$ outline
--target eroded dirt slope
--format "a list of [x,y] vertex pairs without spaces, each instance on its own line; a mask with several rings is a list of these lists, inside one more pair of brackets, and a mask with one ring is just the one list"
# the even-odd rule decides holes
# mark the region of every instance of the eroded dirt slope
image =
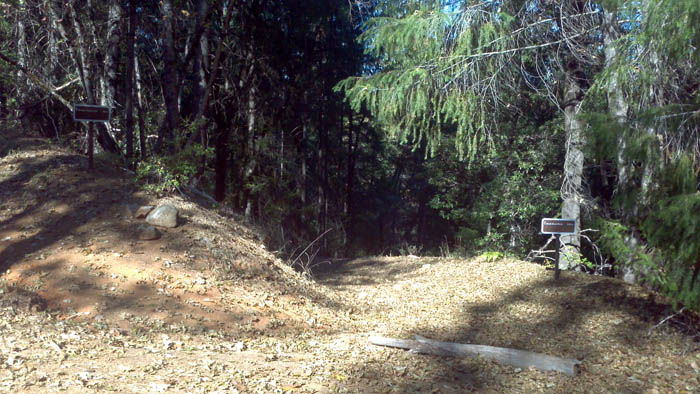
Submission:
[[[271,324],[306,324],[303,317],[294,312],[294,305],[313,293],[308,284],[266,250],[258,233],[241,224],[241,218],[206,209],[196,201],[179,197],[158,198],[134,190],[128,173],[101,165],[94,172],[86,171],[86,159],[48,144],[45,140],[14,137],[14,144],[0,160],[0,264],[5,282],[33,292],[44,300],[47,308],[60,313],[59,318],[90,321],[97,319],[115,323],[127,330],[134,321],[213,328],[225,326],[229,331],[238,326],[243,331],[266,328]],[[139,228],[145,220],[132,217],[136,207],[143,205],[159,205],[165,203],[176,205],[180,214],[180,225],[173,229],[160,229],[161,239],[145,241],[139,239]],[[264,305],[267,298],[285,295],[293,302],[276,302],[276,309]]]

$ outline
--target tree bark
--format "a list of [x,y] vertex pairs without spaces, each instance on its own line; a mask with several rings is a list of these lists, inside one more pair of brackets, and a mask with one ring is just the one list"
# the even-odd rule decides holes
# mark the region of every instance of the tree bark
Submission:
[[[25,7],[26,5],[24,0],[18,0],[17,25],[17,64],[22,68],[27,68],[27,43],[26,24],[24,19]],[[20,82],[17,90],[18,94],[17,102],[23,105],[26,98],[26,84]],[[22,76],[22,72],[18,71],[17,78],[18,82],[23,80]]]
[[[136,4],[134,4],[134,0],[130,0],[128,5],[129,9],[129,25],[127,35],[127,65],[125,98],[126,104],[126,159],[129,167],[133,169],[132,160],[134,148],[134,95],[135,73],[135,57],[134,52],[136,20]],[[111,7],[110,12],[111,15]]]
[[78,16],[72,3],[69,3],[69,9],[71,17],[71,20],[76,37],[77,47],[75,48],[76,54],[75,58],[76,64],[83,88],[87,97],[88,104],[96,104],[95,97],[92,86],[92,81],[88,69],[89,68],[87,56],[87,49],[84,36],[81,25],[79,21]]
[[300,221],[301,221],[300,225],[303,226],[306,220],[305,213],[307,202],[307,193],[306,189],[307,183],[307,169],[306,154],[307,132],[307,126],[306,121],[302,115],[302,133],[301,140],[299,146],[299,155],[301,162],[301,178],[299,183],[301,203]]
[[[78,53],[73,57],[76,62],[76,64],[87,98],[88,104],[96,104],[96,97],[93,88],[94,85],[91,76],[99,74],[90,72],[93,65],[88,56],[88,49],[81,24],[77,14],[73,6],[73,4],[69,3],[69,9],[71,17],[71,21],[76,35],[77,48],[73,49]],[[121,153],[118,145],[108,129],[103,124],[97,127],[98,132],[97,139],[101,147],[106,151],[114,153]],[[88,152],[91,158],[94,153],[94,144],[92,143],[94,138],[94,128],[92,123],[88,123],[88,131],[89,147],[92,146],[92,151]]]
[[353,213],[352,208],[353,203],[352,199],[354,188],[355,165],[356,159],[357,137],[354,131],[353,116],[351,111],[348,116],[348,147],[347,168],[346,172],[344,213],[347,217],[351,217]]
[[160,6],[163,18],[163,29],[162,33],[163,45],[163,70],[161,79],[165,105],[166,109],[166,114],[163,125],[159,133],[159,146],[162,146],[163,141],[166,137],[171,143],[174,136],[174,132],[179,122],[178,93],[177,62],[173,32],[173,26],[174,16],[172,0],[163,0]]
[[214,197],[216,201],[221,202],[225,199],[226,196],[228,168],[228,158],[229,154],[228,143],[231,125],[224,111],[216,114],[217,134],[215,149],[215,193]]
[[44,9],[46,10],[49,29],[47,29],[47,46],[49,67],[45,79],[52,84],[58,81],[56,77],[58,69],[58,51],[56,38],[57,22],[53,14],[50,10],[51,5],[48,3],[53,0],[45,0],[44,5]]
[[[621,88],[618,73],[614,71],[607,85],[608,112],[619,129],[626,130],[627,116],[629,107]],[[605,60],[605,69],[614,70],[615,64],[618,60],[618,54],[616,40],[619,35],[617,25],[617,18],[614,12],[603,11],[603,36]],[[620,136],[617,160],[618,178],[617,189],[621,190],[630,186],[631,178],[630,164],[625,158],[628,133],[624,132]],[[639,279],[639,273],[631,260],[631,256],[623,261],[617,261],[621,278],[628,283],[636,283]],[[632,225],[630,233],[626,235],[626,242],[631,249],[636,248],[640,242],[636,233],[636,228]],[[630,217],[636,217],[641,201],[635,201],[630,213],[623,214],[623,219],[626,223],[630,223]]]
[[205,34],[209,11],[209,5],[207,0],[198,0],[196,4],[196,16],[194,36],[193,53],[193,71],[194,83],[192,87],[192,92],[190,100],[191,107],[188,112],[192,116],[197,117],[201,113],[201,109],[204,104],[204,96],[207,92],[207,83],[206,72],[209,49],[207,34]]
[[[213,64],[211,68],[209,79],[203,94],[203,101],[199,108],[199,111],[196,115],[195,119],[202,119],[208,107],[213,83],[217,78],[219,66],[221,61],[223,46],[224,41],[228,35],[231,20],[233,13],[233,8],[236,3],[232,0],[227,7],[224,23],[224,35],[219,39]],[[204,122],[202,122],[200,126],[187,140],[187,145],[198,139],[201,134],[204,133]]]
[[[247,184],[250,179],[251,179],[257,165],[257,157],[258,151],[257,147],[256,124],[256,120],[257,90],[252,81],[248,93],[247,124],[247,142],[248,158],[245,170],[244,181]],[[246,199],[245,216],[246,220],[251,221],[252,217],[253,200],[249,189],[246,193],[247,197]],[[252,78],[252,73],[253,69],[251,66],[251,72],[247,78]]]
[[[318,131],[318,148],[317,153],[318,157],[317,172],[319,179],[317,190],[317,214],[318,232],[322,232],[326,230],[325,210],[324,209],[326,199],[327,201],[326,188],[328,179],[327,176],[327,149],[326,145],[327,133],[323,118],[323,114],[319,112],[318,117],[319,130]],[[324,245],[327,238],[324,236]]]
[[[136,99],[135,103],[138,114],[139,134],[139,139],[141,155],[141,160],[145,161],[147,157],[146,134],[145,115],[142,111],[143,102],[142,101],[142,83],[138,57],[134,54],[134,67],[135,91]],[[136,15],[137,21],[138,25],[138,15]]]
[[[583,150],[584,140],[582,123],[578,118],[583,92],[577,79],[575,69],[571,68],[566,71],[564,102],[564,108],[566,143],[566,151],[564,169],[564,178],[561,189],[561,195],[563,200],[561,218],[575,219],[578,232],[581,228],[581,202],[583,201],[582,182],[584,155]],[[570,235],[561,235],[561,250],[560,269],[572,269],[577,265],[580,259],[580,233]]]
[[[113,108],[116,107],[116,87],[118,79],[117,76],[119,64],[120,50],[120,26],[122,15],[121,7],[118,0],[112,0],[109,4],[107,24],[106,45],[107,43],[106,55],[104,61],[104,67],[105,77],[102,86],[102,104]],[[127,37],[127,52],[129,49],[129,45],[133,46],[129,40],[133,41],[133,38]],[[127,75],[127,84],[130,83]],[[127,66],[127,73],[128,75],[128,64]]]

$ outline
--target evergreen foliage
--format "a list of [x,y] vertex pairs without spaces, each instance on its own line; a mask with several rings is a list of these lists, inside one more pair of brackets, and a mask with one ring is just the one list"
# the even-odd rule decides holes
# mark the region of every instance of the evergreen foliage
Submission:
[[[700,35],[695,27],[698,20],[700,5],[695,1],[651,1],[614,1],[603,3],[617,12],[619,18],[628,20],[621,28],[619,37],[614,43],[620,55],[597,75],[587,100],[589,111],[585,116],[588,124],[588,150],[601,164],[601,172],[611,171],[613,176],[596,182],[615,181],[611,210],[606,210],[603,200],[596,227],[600,230],[599,242],[606,253],[617,262],[633,261],[643,281],[667,295],[677,304],[698,310],[700,292],[694,278],[697,274],[697,204],[698,121],[694,115],[698,109],[697,81],[699,60],[696,47]],[[626,119],[620,119],[608,113],[601,113],[600,101],[611,100],[615,93],[627,103]]]
[[657,209],[647,218],[642,227],[651,247],[658,248],[660,256],[658,268],[661,272],[661,290],[678,304],[697,310],[700,309],[700,283],[697,278],[700,267],[700,240],[697,235],[700,230],[700,195],[696,193],[679,195],[660,201]]
[[490,129],[496,126],[490,112],[506,92],[499,92],[491,97],[493,86],[482,85],[482,78],[502,72],[504,59],[492,60],[489,55],[507,52],[506,41],[502,37],[507,34],[511,19],[492,12],[493,5],[482,3],[467,12],[450,13],[442,9],[439,2],[421,7],[408,15],[376,17],[370,20],[360,38],[368,54],[380,64],[366,76],[349,78],[338,84],[336,90],[344,92],[354,110],[368,108],[392,137],[402,143],[408,143],[417,148],[425,143],[427,155],[434,155],[442,141],[441,136],[444,128],[452,128],[456,131],[454,141],[459,159],[474,160],[479,147],[486,143],[491,150]]
[[459,229],[455,237],[457,249],[473,253],[486,250],[498,250],[524,256],[543,240],[539,234],[539,222],[541,218],[555,216],[559,205],[560,163],[563,155],[561,140],[563,136],[557,118],[536,128],[527,123],[536,119],[525,118],[516,122],[503,124],[504,133],[494,138],[495,150],[467,167],[457,159],[455,152],[442,148],[437,156],[427,162],[431,175],[430,181],[437,189],[431,201],[431,206],[439,210],[441,215]]

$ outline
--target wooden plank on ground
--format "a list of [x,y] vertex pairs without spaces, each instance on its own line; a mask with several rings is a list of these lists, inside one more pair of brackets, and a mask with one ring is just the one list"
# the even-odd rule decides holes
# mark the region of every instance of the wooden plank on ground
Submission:
[[528,351],[482,345],[464,344],[437,341],[415,335],[416,340],[408,340],[376,336],[370,336],[369,340],[372,344],[407,349],[416,353],[453,357],[475,357],[480,356],[499,363],[525,369],[532,367],[544,371],[555,371],[574,376],[578,373],[579,360],[562,358]]

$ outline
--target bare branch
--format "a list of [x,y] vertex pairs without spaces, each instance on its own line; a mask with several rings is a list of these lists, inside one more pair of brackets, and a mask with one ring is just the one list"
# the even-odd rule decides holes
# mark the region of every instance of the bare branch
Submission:
[[27,69],[23,66],[18,63],[0,52],[0,59],[11,65],[17,69],[21,71],[31,80],[38,86],[50,94],[55,98],[62,104],[69,109],[71,109],[70,103],[57,92],[66,87],[76,81],[71,81],[61,86],[60,89],[53,86],[49,83],[43,80],[38,76]]

